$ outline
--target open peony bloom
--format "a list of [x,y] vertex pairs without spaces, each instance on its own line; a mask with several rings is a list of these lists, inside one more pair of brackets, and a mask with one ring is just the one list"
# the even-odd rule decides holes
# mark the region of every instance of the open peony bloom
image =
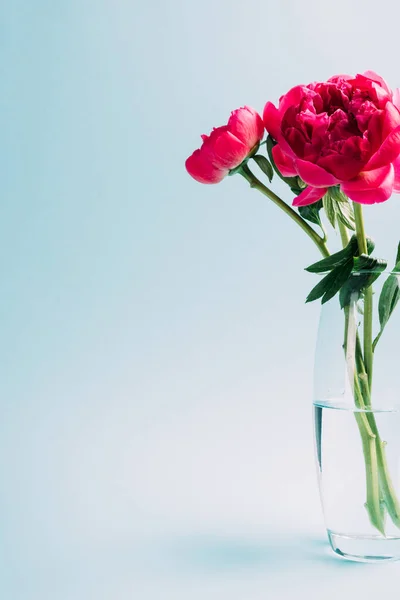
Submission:
[[185,164],[188,172],[192,177],[201,183],[208,184],[218,183],[233,169],[240,165],[258,143],[262,140],[264,133],[264,126],[260,115],[252,108],[246,106],[232,112],[227,125],[214,128],[210,135],[202,135],[203,144],[200,149],[195,150],[193,154],[187,159]]
[[330,186],[340,185],[341,190],[353,201],[364,204],[371,204],[387,200],[394,191],[400,191],[400,94],[398,90],[393,94],[383,79],[372,71],[368,71],[361,75],[352,76],[340,75],[331,78],[327,82],[296,86],[279,99],[279,109],[269,102],[265,106],[263,117],[266,129],[277,144],[273,149],[273,158],[283,176],[299,176],[308,186],[292,203],[297,206],[304,206],[315,202],[322,198]]

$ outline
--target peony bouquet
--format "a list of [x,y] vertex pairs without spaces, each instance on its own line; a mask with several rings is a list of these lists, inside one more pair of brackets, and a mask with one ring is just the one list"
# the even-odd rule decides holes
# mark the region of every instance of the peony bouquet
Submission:
[[[296,86],[280,98],[278,107],[267,101],[262,117],[253,109],[247,106],[233,111],[227,124],[202,137],[202,145],[186,160],[186,169],[193,178],[203,184],[219,183],[228,175],[240,174],[255,189],[262,193],[287,214],[310,237],[323,257],[305,270],[320,276],[307,298],[307,302],[321,299],[322,305],[335,298],[343,316],[343,353],[349,378],[356,425],[364,463],[365,499],[366,514],[377,535],[385,537],[385,523],[389,517],[393,526],[400,528],[400,505],[386,455],[386,444],[382,438],[374,412],[372,399],[374,358],[379,349],[379,342],[399,299],[400,248],[390,272],[386,273],[387,261],[374,256],[374,242],[366,235],[362,206],[387,201],[394,192],[400,192],[400,94],[398,90],[392,92],[384,80],[374,72],[369,71],[355,76],[337,75],[324,82]],[[339,232],[343,248],[337,253],[330,253],[324,218]],[[275,174],[288,185],[293,201],[289,205],[269,187]],[[373,288],[379,277],[383,283],[378,299]],[[264,176],[257,177],[251,169],[255,163]],[[363,315],[362,326],[357,322],[357,311]],[[379,328],[374,332],[375,313]],[[349,343],[351,330],[354,342]]]

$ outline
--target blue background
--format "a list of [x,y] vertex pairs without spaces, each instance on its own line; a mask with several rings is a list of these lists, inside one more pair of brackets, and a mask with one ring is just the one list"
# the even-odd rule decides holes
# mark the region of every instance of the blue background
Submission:
[[[399,566],[363,567],[342,563],[328,555],[314,474],[310,405],[313,357],[318,308],[302,304],[312,282],[303,269],[318,256],[310,241],[283,214],[236,176],[216,186],[200,186],[186,175],[183,161],[200,143],[199,135],[226,122],[231,110],[248,103],[261,111],[267,99],[276,102],[290,87],[344,72],[379,71],[393,87],[400,86],[398,59],[398,9],[392,1],[340,0],[329,6],[316,0],[271,2],[224,0],[145,2],[122,0],[4,0],[0,5],[1,134],[0,307],[2,318],[0,349],[0,596],[7,600],[154,600],[228,600],[305,597],[310,598],[371,597],[398,581]],[[393,257],[399,237],[400,201],[395,197],[382,206],[368,208],[366,218],[382,256]],[[278,184],[276,188],[289,200],[288,191]]]

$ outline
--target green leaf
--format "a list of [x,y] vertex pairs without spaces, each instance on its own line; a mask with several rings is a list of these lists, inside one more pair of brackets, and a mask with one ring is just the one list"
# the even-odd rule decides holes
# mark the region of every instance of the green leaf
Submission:
[[329,191],[323,196],[322,200],[323,206],[327,217],[329,221],[333,228],[335,228],[336,220],[336,215],[335,204],[330,195]]
[[354,216],[353,207],[347,199],[344,201],[339,201],[341,202],[336,201],[335,206],[335,210],[337,219],[341,221],[342,224],[350,230],[355,231],[355,220]]
[[366,239],[367,243],[367,251],[370,256],[372,252],[373,252],[375,248],[375,244],[372,238],[367,237]]
[[342,192],[339,186],[333,186],[329,188],[329,191],[332,199],[339,203],[348,203],[349,201],[348,197]]
[[395,269],[393,269],[397,272],[398,272],[397,270],[398,266],[400,270],[399,262],[400,264],[400,244],[399,242],[396,258]]
[[328,257],[317,262],[311,265],[304,270],[314,273],[321,273],[326,272],[341,264],[345,262],[351,257],[355,256],[358,252],[358,245],[356,236],[352,236],[347,246],[343,249],[338,252],[333,254]]
[[341,309],[349,305],[353,301],[357,301],[363,292],[374,283],[387,266],[386,260],[373,258],[365,254],[363,254],[358,257],[354,257],[354,267],[353,272],[340,291],[340,299]]
[[[342,308],[350,303],[354,297],[357,301],[363,292],[378,278],[387,265],[386,261],[371,257],[370,253],[374,250],[375,244],[371,238],[367,238],[367,248],[368,254],[359,255],[357,236],[353,234],[347,246],[340,251],[307,267],[306,271],[314,273],[324,273],[329,272],[311,291],[306,300],[307,303],[322,297],[322,305],[340,292],[340,303]],[[398,254],[400,257],[400,246]],[[400,260],[399,262],[399,273],[400,271]]]
[[315,300],[322,297],[322,304],[326,303],[329,300],[338,292],[350,276],[353,266],[353,257],[349,257],[346,262],[338,265],[315,286],[307,297],[306,301],[307,303]]
[[280,178],[286,183],[287,183],[294,193],[297,195],[302,191],[299,185],[297,177],[285,177],[281,174],[274,161],[272,151],[273,147],[277,144],[271,137],[269,134],[266,141],[266,146],[268,155],[271,163],[275,171]]
[[325,205],[325,209],[329,220],[333,227],[335,227],[335,219],[341,222],[350,230],[355,231],[355,222],[353,208],[347,196],[340,190],[339,186],[331,186],[326,193]]
[[290,187],[290,189],[295,195],[299,195],[303,190],[299,187]]
[[[351,256],[357,257],[359,251],[357,239],[354,234],[345,248],[311,265],[304,270],[314,273],[321,273],[326,272],[343,263]],[[371,238],[367,238],[367,248],[369,255],[374,250],[375,244]]]
[[298,208],[299,212],[303,219],[307,220],[321,227],[321,219],[319,214],[322,207],[322,200],[320,200],[315,203],[311,204],[307,206],[300,207]]
[[397,275],[391,274],[385,282],[381,292],[378,308],[381,331],[383,331],[400,297],[400,289]]
[[380,325],[380,330],[373,343],[373,350],[374,350],[400,298],[400,286],[399,279],[400,275],[396,275],[396,273],[400,273],[400,245],[399,243],[396,259],[396,264],[394,268],[393,273],[389,275],[382,288],[379,300],[378,310]]
[[256,162],[258,166],[264,173],[268,178],[271,183],[273,176],[274,173],[273,168],[270,162],[262,155],[257,154],[252,157],[255,162]]
[[346,282],[351,274],[353,266],[353,262],[350,258],[346,263],[335,268],[331,273],[335,273],[336,277],[330,289],[324,295],[321,302],[323,304],[325,303],[335,296]]
[[354,258],[354,270],[358,272],[362,272],[367,271],[374,269],[380,260],[381,259],[376,259],[372,257],[367,254],[362,254],[359,256]]

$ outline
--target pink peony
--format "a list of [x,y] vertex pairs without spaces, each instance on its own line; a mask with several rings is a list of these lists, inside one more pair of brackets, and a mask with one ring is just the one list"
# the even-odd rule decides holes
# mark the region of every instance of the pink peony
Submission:
[[195,150],[193,154],[187,159],[185,164],[188,172],[192,177],[201,183],[208,184],[218,183],[233,169],[240,165],[258,143],[262,140],[264,133],[263,121],[258,113],[252,108],[246,106],[232,112],[227,125],[214,128],[210,135],[202,135],[203,143],[200,149]]
[[341,190],[352,200],[364,204],[371,204],[387,200],[394,191],[400,191],[400,95],[398,90],[393,94],[383,79],[370,70],[360,76],[340,75],[333,77],[326,82],[294,87],[285,95],[280,98],[278,109],[269,101],[265,107],[263,116],[265,127],[277,144],[273,149],[273,158],[283,176],[298,176],[309,186],[292,202],[296,206],[304,206],[318,201],[330,186],[340,185]]

